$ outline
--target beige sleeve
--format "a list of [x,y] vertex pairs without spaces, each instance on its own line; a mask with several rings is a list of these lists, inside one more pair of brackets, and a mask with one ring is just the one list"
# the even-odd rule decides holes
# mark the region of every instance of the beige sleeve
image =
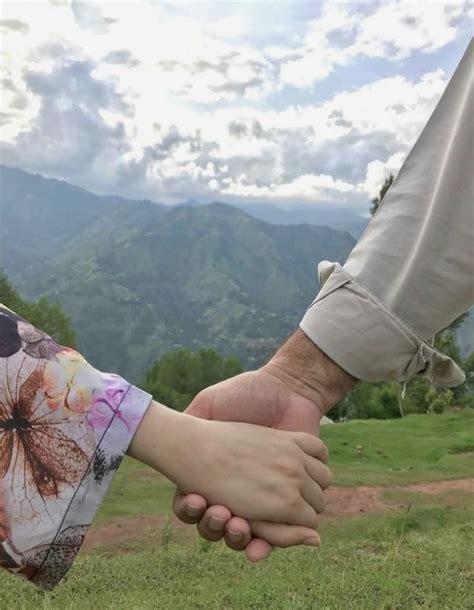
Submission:
[[345,370],[359,379],[370,381],[405,380],[416,374],[425,376],[437,386],[453,386],[463,382],[464,374],[452,360],[432,347],[430,342],[435,334],[445,328],[474,303],[474,217],[472,79],[474,45],[472,41],[427,124],[385,197],[382,204],[342,268],[336,264],[325,262],[319,265],[321,290],[301,321],[300,327],[320,348]]

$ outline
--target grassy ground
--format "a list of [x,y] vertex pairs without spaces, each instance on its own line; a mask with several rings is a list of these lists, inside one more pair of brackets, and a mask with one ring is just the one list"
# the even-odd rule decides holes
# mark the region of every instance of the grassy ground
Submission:
[[[401,420],[377,420],[357,421],[323,427],[321,436],[330,448],[330,466],[334,474],[334,485],[404,485],[415,482],[473,477],[474,470],[473,457],[464,453],[474,451],[474,411],[462,411],[457,413],[437,416],[411,415]],[[125,460],[114,480],[113,485],[102,506],[98,518],[99,522],[107,521],[112,517],[124,517],[168,512],[173,488],[172,484],[157,477],[154,472],[131,460]]]
[[431,507],[388,516],[353,519],[332,527],[331,535],[320,550],[304,549],[277,552],[266,562],[253,566],[246,564],[242,557],[224,549],[196,543],[186,548],[172,544],[165,549],[105,557],[97,554],[81,556],[66,582],[54,592],[46,595],[34,591],[29,585],[2,578],[2,608],[91,609],[102,608],[124,610],[156,608],[173,610],[198,608],[235,609],[345,609],[445,608],[450,610],[472,608],[473,592],[473,574],[469,573],[474,529],[468,522],[474,516],[466,509],[451,509]]
[[472,568],[472,551],[474,540],[474,505],[471,494],[459,493],[431,496],[400,489],[393,486],[418,481],[473,477],[473,416],[467,413],[442,416],[410,416],[403,421],[355,422],[324,428],[324,437],[331,450],[331,464],[336,472],[336,483],[346,485],[386,484],[385,495],[404,507],[388,514],[326,520],[321,527],[324,544],[319,550],[305,548],[275,552],[267,562],[253,566],[246,563],[243,557],[224,548],[199,541],[192,533],[183,538],[181,531],[171,526],[163,527],[159,536],[150,536],[147,543],[124,540],[120,533],[128,522],[139,528],[150,518],[168,514],[172,485],[129,460],[121,469],[97,519],[96,528],[107,528],[110,523],[122,524],[100,552],[82,553],[68,577],[53,593],[44,594],[6,575],[0,575],[0,609],[39,609],[182,609],[205,608],[246,610],[287,609],[402,609],[421,608],[458,610],[474,608],[474,586]]
[[330,425],[322,428],[322,437],[330,449],[331,470],[335,473],[335,485],[403,485],[420,481],[427,481],[473,477],[474,427],[474,410],[466,410],[436,416],[412,415],[396,420],[369,420],[348,422],[343,425]]

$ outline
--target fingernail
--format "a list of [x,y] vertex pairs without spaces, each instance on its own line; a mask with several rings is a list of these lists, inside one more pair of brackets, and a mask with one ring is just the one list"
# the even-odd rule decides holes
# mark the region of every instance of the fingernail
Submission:
[[191,517],[195,517],[199,515],[201,511],[200,507],[195,506],[191,505],[188,505],[186,508],[186,514]]
[[240,541],[242,538],[242,534],[238,532],[236,532],[228,531],[227,536],[230,541],[235,543]]
[[213,517],[212,516],[209,520],[209,525],[210,529],[217,531],[222,530],[225,524],[225,520],[219,519],[217,519]]
[[304,545],[316,547],[316,546],[320,546],[320,540],[319,538],[314,536],[311,536],[306,539],[303,542]]

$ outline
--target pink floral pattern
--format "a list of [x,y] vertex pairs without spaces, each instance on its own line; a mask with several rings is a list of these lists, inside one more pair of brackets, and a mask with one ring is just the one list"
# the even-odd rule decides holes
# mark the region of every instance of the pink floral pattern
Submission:
[[0,566],[47,589],[54,587],[69,569],[98,507],[150,401],[150,396],[134,387],[117,375],[103,374],[95,369],[76,351],[57,345],[49,336],[35,328],[5,307],[0,306]]

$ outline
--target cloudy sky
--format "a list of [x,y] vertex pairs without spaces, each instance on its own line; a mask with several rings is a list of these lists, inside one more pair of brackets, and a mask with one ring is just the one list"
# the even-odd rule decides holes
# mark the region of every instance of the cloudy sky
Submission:
[[364,210],[388,173],[397,170],[425,124],[468,43],[474,15],[471,2],[321,2],[279,1],[159,2],[148,0],[121,2],[78,2],[74,0],[14,1],[1,4],[1,161],[6,164],[66,180],[99,193],[113,193],[171,203],[187,200],[249,200],[290,205],[330,204]]

